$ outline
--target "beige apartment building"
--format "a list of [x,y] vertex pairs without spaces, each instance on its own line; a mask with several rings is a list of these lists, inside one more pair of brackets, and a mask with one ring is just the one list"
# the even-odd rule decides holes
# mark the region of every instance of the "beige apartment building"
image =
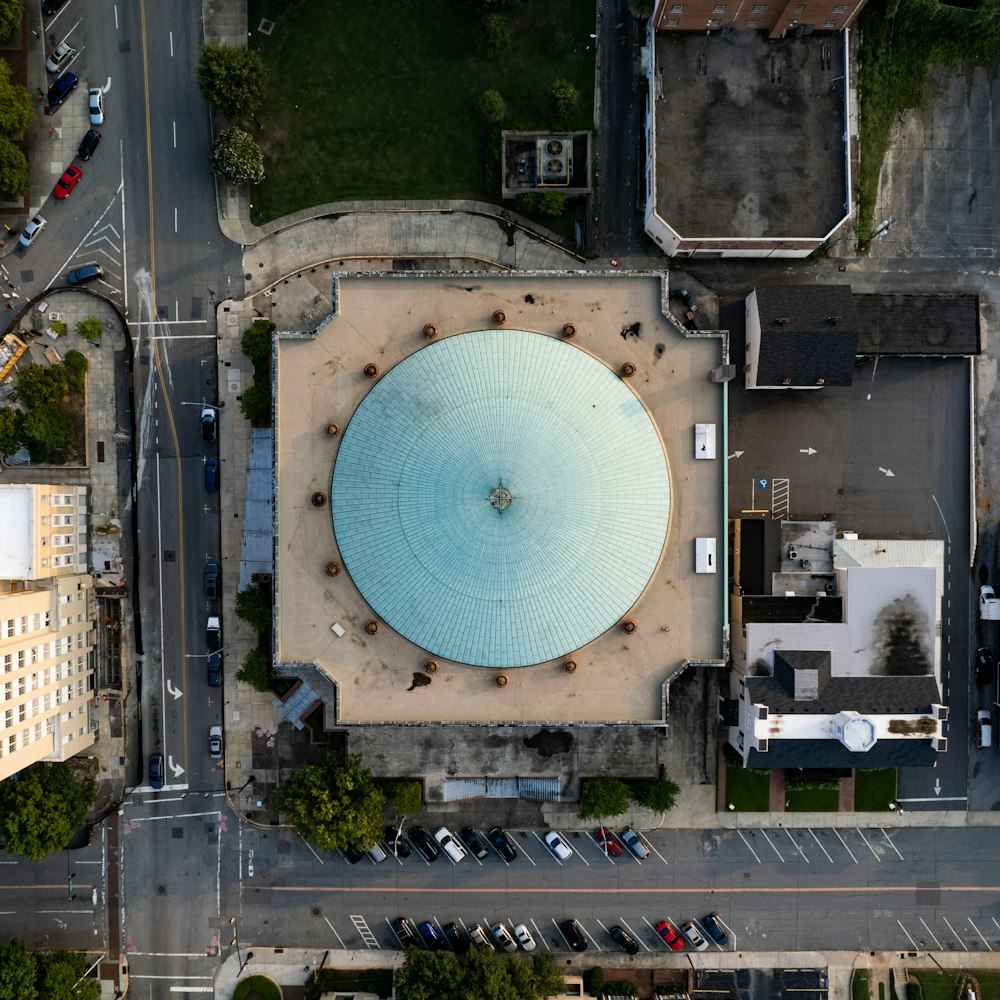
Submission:
[[86,487],[26,485],[0,485],[0,522],[3,526],[3,540],[0,544],[0,732],[0,780],[5,779],[40,760],[64,760],[94,744],[92,709],[94,682],[94,580],[87,567],[88,504]]

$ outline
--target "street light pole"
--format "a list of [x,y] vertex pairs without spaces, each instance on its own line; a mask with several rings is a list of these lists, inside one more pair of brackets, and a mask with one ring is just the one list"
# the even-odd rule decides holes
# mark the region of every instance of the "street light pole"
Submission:
[[76,873],[70,870],[71,864],[69,849],[67,847],[67,870],[68,892],[68,897],[70,901],[76,898],[73,892],[73,879],[76,875]]
[[239,944],[237,919],[234,915],[229,921],[233,929],[233,937],[231,941],[231,946],[235,946],[237,951],[237,956],[240,964],[237,976],[241,975],[246,966],[253,957],[254,953],[252,951],[248,951],[244,960],[242,957]]

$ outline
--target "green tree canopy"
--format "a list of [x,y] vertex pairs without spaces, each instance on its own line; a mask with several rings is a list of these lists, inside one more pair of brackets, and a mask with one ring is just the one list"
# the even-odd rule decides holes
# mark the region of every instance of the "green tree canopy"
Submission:
[[76,350],[70,350],[66,355],[63,362],[66,373],[67,384],[72,391],[83,392],[85,384],[85,377],[89,367],[88,359],[80,352]]
[[420,809],[422,802],[422,786],[420,781],[403,779],[384,782],[383,787],[387,796],[391,799],[396,812],[402,814],[411,814],[416,812]]
[[242,129],[234,127],[222,131],[217,138],[212,155],[212,168],[228,182],[234,184],[259,184],[264,178],[263,157],[261,149],[251,135]]
[[678,785],[667,777],[665,766],[660,765],[658,780],[643,780],[633,781],[629,783],[632,799],[639,804],[648,808],[662,812],[669,811],[674,805],[679,789]]
[[584,820],[616,817],[628,809],[631,797],[629,787],[622,781],[616,778],[591,778],[582,780],[581,787],[580,808],[577,816]]
[[101,320],[94,316],[89,316],[77,322],[76,329],[76,333],[91,342],[95,341],[100,337],[103,327]]
[[479,111],[489,122],[497,124],[503,121],[507,113],[506,103],[500,92],[495,89],[489,89],[481,93],[478,102]]
[[55,408],[51,409],[37,408],[28,413],[24,421],[24,432],[29,446],[33,445],[46,451],[58,451],[66,447],[72,438],[72,423],[67,414],[61,409]]
[[485,50],[489,56],[496,56],[504,54],[510,51],[512,47],[512,34],[510,26],[506,18],[500,13],[493,12],[483,15],[483,43]]
[[30,182],[28,162],[20,148],[5,136],[0,136],[0,197],[6,200],[16,200],[24,197],[29,190]]
[[271,629],[272,621],[272,605],[266,594],[255,584],[251,584],[237,593],[235,600],[235,614],[258,632],[267,632]]
[[254,383],[241,393],[239,401],[242,415],[255,426],[271,426],[272,400],[270,388],[267,383],[255,379]]
[[499,956],[487,949],[474,949],[462,958],[448,951],[431,952],[410,948],[403,965],[397,972],[394,983],[398,1000],[541,1000],[564,993],[565,982],[550,952],[534,953],[530,959],[511,956]]
[[563,192],[549,191],[541,192],[527,192],[517,196],[516,202],[518,211],[528,215],[541,215],[553,217],[558,217],[565,212],[567,205],[567,197]]
[[15,397],[30,409],[54,407],[61,403],[66,393],[66,370],[60,365],[51,366],[31,365],[17,371],[15,386]]
[[25,442],[24,421],[24,416],[23,412],[13,407],[8,406],[0,408],[0,456],[7,456],[16,453]]
[[570,81],[563,78],[557,78],[552,84],[549,94],[551,104],[557,128],[567,127],[577,107],[579,100],[579,93],[577,89]]
[[0,947],[0,1000],[37,1000],[38,994],[36,988],[37,963],[35,955],[28,951],[21,939],[15,938]]
[[262,692],[270,691],[270,658],[264,650],[256,647],[248,652],[241,666],[236,673],[236,679],[241,682],[247,684],[256,690]]
[[256,319],[243,334],[241,340],[241,348],[244,354],[254,365],[255,369],[265,366],[269,369],[271,361],[271,346],[272,334],[275,329],[275,324],[269,321],[261,319]]
[[361,766],[361,755],[346,755],[331,751],[320,763],[306,766],[294,773],[273,795],[274,805],[303,837],[321,850],[335,850],[355,846],[365,849],[381,839],[383,797],[370,772]]
[[58,951],[53,953],[42,953],[37,956],[38,966],[37,984],[39,995],[47,1000],[98,1000],[101,994],[100,982],[91,978],[83,978],[88,964],[84,955],[67,951]]
[[26,87],[21,84],[10,82],[11,66],[4,60],[0,59],[0,133],[9,137],[16,137],[21,135],[32,120],[34,115],[33,101]]
[[23,18],[24,0],[0,0],[0,41],[12,38],[20,27]]
[[91,781],[78,780],[69,765],[62,763],[38,763],[20,772],[16,781],[7,780],[0,783],[0,826],[7,852],[21,854],[35,861],[42,861],[50,854],[66,847],[75,828],[82,825],[95,793],[95,784]]
[[261,106],[264,97],[267,72],[266,65],[258,52],[239,46],[209,44],[202,48],[197,69],[197,81],[204,97],[231,119],[236,119],[251,115]]

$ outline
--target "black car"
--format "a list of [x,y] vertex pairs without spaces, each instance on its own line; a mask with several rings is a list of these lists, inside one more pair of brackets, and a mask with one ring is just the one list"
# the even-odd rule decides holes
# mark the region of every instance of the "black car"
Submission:
[[504,860],[508,863],[513,862],[517,856],[517,850],[513,842],[504,830],[499,827],[493,827],[488,831],[487,836],[490,843],[500,856]]
[[587,941],[579,924],[575,919],[570,919],[560,923],[560,929],[568,944],[571,949],[576,952],[582,952],[588,949]]
[[432,837],[421,826],[414,826],[409,830],[407,835],[410,842],[423,859],[429,863],[437,860],[440,855],[440,849]]
[[90,160],[97,148],[102,138],[101,133],[93,129],[89,129],[82,140],[78,148],[78,157],[86,161]]
[[721,946],[728,945],[728,936],[720,924],[717,913],[711,913],[703,918],[701,921],[702,926],[708,933],[712,940]]
[[408,858],[412,853],[409,845],[396,828],[390,825],[384,827],[385,846],[388,852],[399,858]]
[[468,937],[464,930],[456,922],[452,922],[445,925],[443,929],[445,937],[456,954],[463,954],[470,949],[470,942]]
[[993,675],[995,671],[995,659],[992,651],[989,646],[982,646],[977,648],[975,653],[976,669],[975,673],[977,685],[986,685],[993,679]]
[[472,827],[468,826],[461,829],[459,833],[460,838],[472,855],[482,862],[488,855],[488,850]]
[[348,863],[355,864],[365,857],[365,853],[354,846],[349,846],[343,850],[343,854]]
[[400,917],[395,919],[391,922],[391,926],[400,944],[404,949],[411,946],[419,948],[420,940],[412,922],[407,918]]
[[627,932],[619,925],[615,925],[610,929],[609,933],[611,937],[619,946],[623,951],[630,955],[634,955],[638,953],[639,949],[639,945],[632,935]]
[[202,407],[201,416],[201,424],[203,441],[210,444],[216,440],[217,432],[217,425],[215,408],[206,405]]

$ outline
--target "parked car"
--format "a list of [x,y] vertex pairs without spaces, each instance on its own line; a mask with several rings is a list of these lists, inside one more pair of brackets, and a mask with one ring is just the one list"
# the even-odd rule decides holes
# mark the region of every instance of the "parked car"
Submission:
[[681,932],[690,944],[698,951],[703,951],[708,948],[708,944],[697,925],[694,921],[689,920],[681,925]]
[[349,845],[348,847],[344,848],[342,852],[348,863],[352,865],[356,864],[365,857],[365,853],[357,847],[353,845]]
[[206,643],[209,652],[221,650],[222,644],[221,619],[218,615],[208,616],[206,627]]
[[400,917],[391,921],[391,927],[397,938],[400,944],[404,948],[411,946],[417,947],[420,940],[412,923],[408,918]]
[[458,954],[463,954],[469,951],[470,945],[469,937],[461,927],[461,926],[454,922],[450,922],[444,926],[443,930],[445,938],[451,946],[454,952]]
[[505,862],[511,863],[517,858],[517,849],[513,842],[506,832],[501,828],[497,826],[490,829],[486,835],[491,845]]
[[103,90],[98,87],[89,88],[88,95],[88,106],[90,122],[92,126],[103,125],[104,119]]
[[418,930],[428,948],[433,951],[444,949],[446,947],[446,943],[444,939],[433,923],[429,921],[423,921],[418,926]]
[[728,937],[719,920],[717,913],[712,913],[702,918],[701,923],[713,940],[722,947],[728,944]]
[[162,754],[158,753],[153,753],[149,759],[149,784],[152,789],[157,790],[162,789],[164,782],[164,759]]
[[203,441],[210,444],[216,440],[216,426],[217,422],[215,409],[210,406],[206,405],[202,407],[200,419],[201,423]]
[[543,838],[544,842],[557,859],[561,861],[565,861],[572,857],[573,851],[556,831],[549,831]]
[[376,843],[368,847],[365,852],[371,861],[376,864],[380,864],[386,860],[388,856],[386,852],[380,844]]
[[205,595],[206,599],[215,601],[218,597],[218,590],[219,568],[217,564],[213,562],[206,563],[203,575]]
[[491,951],[495,950],[494,944],[484,929],[481,924],[476,924],[469,928],[469,936],[474,946],[488,949]]
[[674,951],[682,951],[684,947],[684,942],[677,931],[670,922],[664,919],[659,922],[655,925],[655,930],[669,948]]
[[459,835],[460,838],[470,853],[480,861],[484,860],[488,855],[488,851],[485,845],[473,828],[468,825],[460,830]]
[[53,191],[54,197],[58,200],[62,200],[67,199],[84,174],[81,169],[70,165],[55,184]]
[[19,242],[22,247],[27,248],[33,244],[47,224],[47,220],[40,215],[36,215],[26,223],[19,237]]
[[206,458],[204,469],[204,476],[205,488],[208,493],[216,493],[219,489],[219,462],[217,458],[213,457]]
[[384,828],[385,845],[388,851],[396,857],[405,859],[411,855],[412,851],[408,842],[395,827],[387,825]]
[[491,931],[493,938],[497,945],[505,952],[515,952],[517,949],[517,945],[511,933],[502,922],[498,922],[491,927]]
[[602,826],[597,829],[594,836],[598,845],[606,854],[612,858],[618,858],[622,856],[623,852],[623,847],[611,830]]
[[990,711],[982,709],[977,711],[976,717],[977,735],[977,744],[979,748],[988,748],[992,746],[992,724]]
[[223,731],[222,727],[218,725],[210,726],[209,735],[209,755],[211,759],[217,760],[222,758],[223,752]]
[[626,827],[622,832],[620,840],[627,846],[634,856],[641,860],[649,857],[649,852],[636,832],[630,827]]
[[46,70],[52,74],[56,74],[70,62],[76,53],[76,49],[71,46],[67,41],[63,40],[56,47],[48,57],[46,61]]
[[976,649],[975,656],[975,675],[976,683],[980,685],[985,685],[991,682],[994,676],[995,670],[995,659],[992,651],[989,646],[981,646]]
[[70,72],[65,72],[49,87],[47,94],[47,102],[51,108],[57,107],[62,104],[69,95],[75,89],[79,82],[78,77],[74,74]]
[[561,931],[571,949],[576,952],[582,952],[587,950],[587,940],[583,932],[581,925],[574,919],[569,919],[559,924]]
[[524,922],[513,927],[513,935],[520,946],[526,951],[533,951],[536,947],[535,940]]
[[100,142],[102,137],[101,133],[92,128],[87,131],[78,148],[78,157],[86,161],[90,160],[97,148]]
[[634,955],[638,953],[639,949],[639,945],[633,936],[626,931],[619,925],[614,925],[609,932],[610,936],[623,951],[630,955]]
[[435,831],[434,838],[453,863],[458,863],[466,858],[468,853],[464,846],[458,841],[453,836],[447,827],[442,826]]
[[56,13],[68,0],[45,0],[42,4],[42,13],[47,16],[50,16]]
[[207,664],[207,673],[208,685],[212,687],[217,687],[221,686],[222,663],[221,653],[217,652],[211,652],[208,657]]
[[429,863],[437,860],[441,853],[437,844],[431,836],[421,826],[414,826],[408,831],[407,835],[410,842],[423,859]]
[[103,277],[105,272],[102,266],[98,265],[85,265],[68,271],[68,280],[71,285],[80,285]]

